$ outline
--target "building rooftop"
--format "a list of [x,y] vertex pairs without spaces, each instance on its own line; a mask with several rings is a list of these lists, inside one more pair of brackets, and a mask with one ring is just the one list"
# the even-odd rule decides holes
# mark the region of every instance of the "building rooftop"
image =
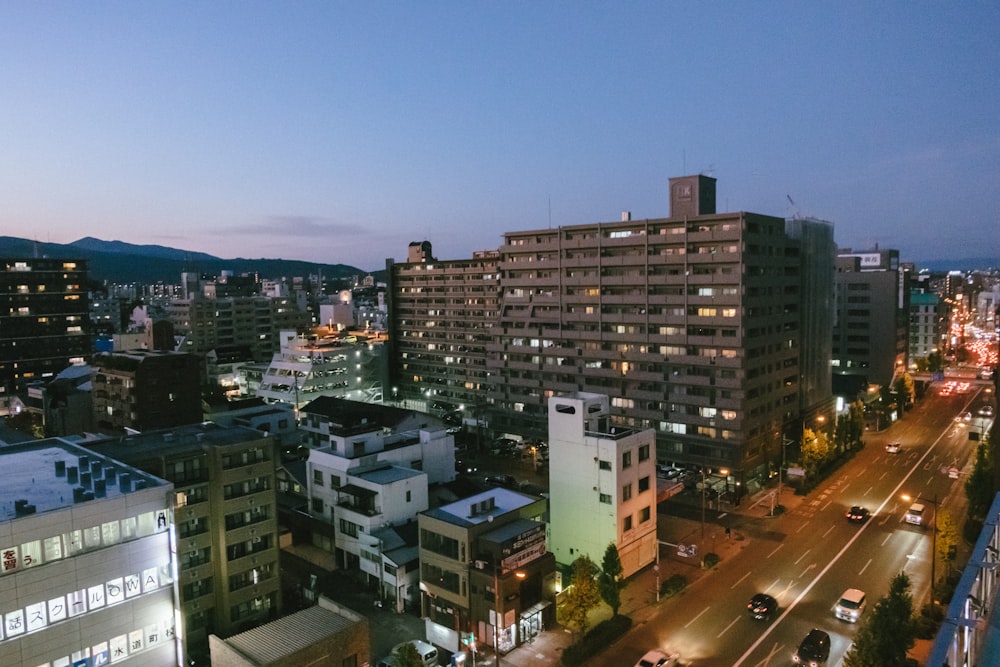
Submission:
[[427,474],[423,472],[399,466],[383,465],[373,469],[361,471],[351,471],[352,475],[375,484],[382,485]]
[[108,457],[60,438],[42,440],[0,446],[0,466],[4,471],[4,480],[0,490],[0,521],[9,521],[33,514],[66,508],[85,501],[105,497],[116,497],[135,490],[168,484],[163,480]]
[[187,449],[197,451],[206,446],[225,446],[268,437],[256,429],[240,426],[226,427],[210,422],[201,423],[93,441],[90,445],[109,456],[127,459],[140,455],[146,456],[168,449],[176,454]]
[[498,487],[483,492],[425,512],[423,514],[446,522],[461,526],[470,527],[490,521],[495,517],[517,510],[540,500],[515,491]]
[[307,648],[313,644],[346,630],[358,621],[336,612],[317,605],[222,640],[247,657],[255,664],[270,664]]
[[[360,402],[328,396],[321,396],[309,402],[300,411],[305,414],[317,414],[330,420],[330,434],[346,436],[386,429],[397,430],[404,421],[413,417],[415,411],[392,406]],[[439,422],[428,415],[426,426],[435,425]]]

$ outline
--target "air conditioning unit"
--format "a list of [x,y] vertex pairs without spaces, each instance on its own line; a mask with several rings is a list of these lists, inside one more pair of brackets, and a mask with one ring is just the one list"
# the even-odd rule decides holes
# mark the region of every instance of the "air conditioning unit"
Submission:
[[261,542],[261,537],[259,536],[253,536],[252,538],[252,542],[256,544]]
[[482,560],[476,560],[474,563],[476,568],[481,570],[485,569],[486,565],[486,562]]

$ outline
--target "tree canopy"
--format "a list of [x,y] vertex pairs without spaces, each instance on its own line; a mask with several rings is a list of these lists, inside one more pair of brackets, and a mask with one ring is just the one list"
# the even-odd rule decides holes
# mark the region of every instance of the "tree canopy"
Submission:
[[601,570],[598,580],[599,592],[600,596],[612,610],[614,616],[617,616],[621,603],[621,590],[624,584],[622,578],[623,568],[617,547],[613,541],[607,547],[602,561]]
[[888,594],[877,601],[869,613],[860,620],[860,625],[850,649],[844,657],[844,667],[907,667],[907,653],[915,644],[916,630],[913,618],[913,601],[910,592],[910,581],[905,573],[901,572],[892,579]]
[[566,624],[574,633],[585,634],[589,626],[588,613],[599,604],[600,600],[596,578],[597,568],[589,556],[584,555],[576,559],[572,565],[571,587],[566,593],[564,603],[564,618]]

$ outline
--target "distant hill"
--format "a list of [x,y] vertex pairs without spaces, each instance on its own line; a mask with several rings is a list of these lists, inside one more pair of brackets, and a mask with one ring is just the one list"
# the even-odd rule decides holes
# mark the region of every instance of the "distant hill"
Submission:
[[[270,259],[224,259],[203,253],[182,250],[156,245],[135,245],[117,241],[103,241],[88,236],[70,244],[43,243],[15,237],[0,236],[0,257],[9,258],[45,257],[87,260],[89,273],[95,281],[102,282],[155,284],[160,282],[177,285],[183,272],[193,272],[216,275],[225,270],[235,274],[256,273],[265,278],[273,279],[322,273],[324,277],[339,278],[368,275],[370,272],[342,264],[319,264],[296,260]],[[384,278],[384,271],[372,273],[378,279]]]

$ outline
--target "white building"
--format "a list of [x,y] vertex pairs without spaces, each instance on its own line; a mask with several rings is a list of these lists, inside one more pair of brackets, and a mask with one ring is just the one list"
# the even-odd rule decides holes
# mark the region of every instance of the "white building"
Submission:
[[559,564],[568,565],[582,555],[587,555],[599,566],[609,543],[616,543],[626,577],[655,561],[657,546],[656,523],[655,433],[651,428],[641,432],[609,426],[610,409],[609,398],[605,395],[578,393],[572,395],[551,397],[548,402],[550,465],[550,496],[549,547]]
[[170,538],[173,524],[174,493],[172,484],[61,439],[56,438],[0,447],[0,464],[5,472],[0,494],[0,665],[59,667],[108,664],[125,661],[150,667],[181,665],[181,650],[175,631],[177,614],[176,563]]

